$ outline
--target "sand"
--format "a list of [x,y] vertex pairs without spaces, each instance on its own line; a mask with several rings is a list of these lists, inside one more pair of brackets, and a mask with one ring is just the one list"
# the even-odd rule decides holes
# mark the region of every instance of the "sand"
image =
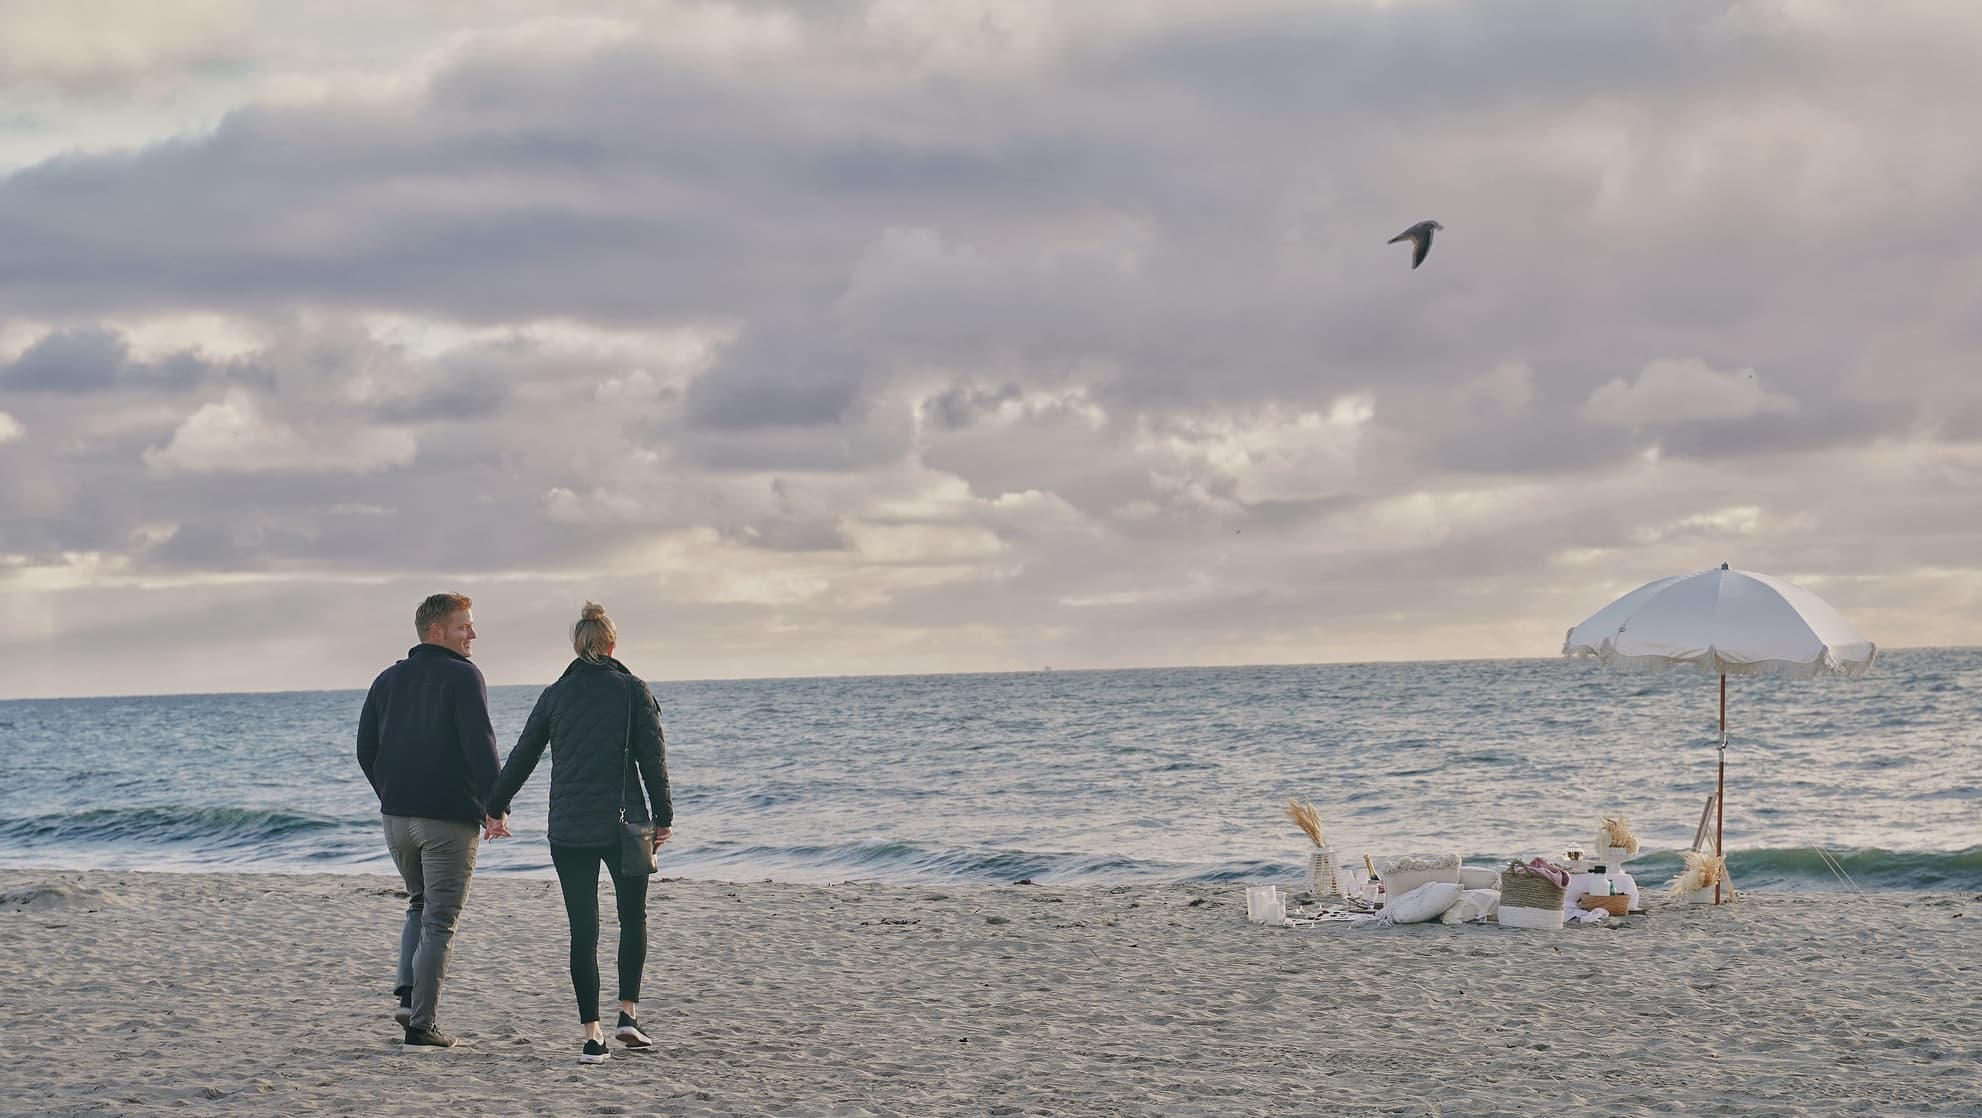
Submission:
[[425,1115],[1097,1115],[1982,1114],[1982,899],[1967,895],[1750,895],[1728,908],[1664,906],[1613,925],[1538,932],[1481,927],[1267,929],[1246,924],[1241,886],[930,887],[657,882],[643,1022],[664,1050],[583,1067],[565,967],[564,920],[552,881],[488,876],[476,880],[442,1001],[441,1024],[473,1043],[441,1054],[401,1055],[389,992],[401,901],[397,879],[347,876],[0,871],[0,1111],[8,1114]]

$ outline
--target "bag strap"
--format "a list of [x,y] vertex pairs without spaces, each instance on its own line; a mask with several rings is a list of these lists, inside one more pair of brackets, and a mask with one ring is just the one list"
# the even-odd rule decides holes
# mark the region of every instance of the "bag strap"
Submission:
[[624,737],[621,767],[621,785],[619,799],[619,819],[622,824],[626,821],[626,799],[627,769],[630,756],[630,739],[633,721],[633,713],[638,691],[638,686],[629,672],[627,675],[628,697],[626,732]]

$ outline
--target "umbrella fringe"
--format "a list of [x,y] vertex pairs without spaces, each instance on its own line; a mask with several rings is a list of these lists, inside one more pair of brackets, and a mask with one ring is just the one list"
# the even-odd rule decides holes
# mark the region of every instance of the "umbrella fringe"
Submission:
[[1597,659],[1605,668],[1625,672],[1649,672],[1678,667],[1694,668],[1710,675],[1723,674],[1734,676],[1804,679],[1824,675],[1855,677],[1865,674],[1876,658],[1876,650],[1863,661],[1842,660],[1828,650],[1820,658],[1810,661],[1771,660],[1744,662],[1727,662],[1714,655],[1692,658],[1676,658],[1660,655],[1623,656],[1605,648],[1594,649],[1581,647],[1565,652],[1573,659]]

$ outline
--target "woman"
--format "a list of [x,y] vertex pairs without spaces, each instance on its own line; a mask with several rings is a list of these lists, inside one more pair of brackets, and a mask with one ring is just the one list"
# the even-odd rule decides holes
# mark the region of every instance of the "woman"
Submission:
[[617,1039],[630,1050],[650,1050],[655,1042],[638,1028],[637,1006],[646,950],[646,876],[622,873],[619,858],[620,821],[653,823],[655,851],[671,837],[672,808],[658,707],[647,685],[614,658],[617,631],[602,606],[587,601],[571,635],[576,658],[538,700],[500,774],[491,799],[491,836],[505,835],[508,806],[549,746],[553,756],[548,825],[549,843],[570,926],[570,972],[585,1036],[580,1062],[597,1064],[609,1057],[599,1013],[598,933],[598,869],[602,861],[612,877],[619,919]]

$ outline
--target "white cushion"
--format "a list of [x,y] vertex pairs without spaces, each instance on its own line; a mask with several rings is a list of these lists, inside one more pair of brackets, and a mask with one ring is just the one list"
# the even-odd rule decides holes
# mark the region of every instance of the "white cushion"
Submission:
[[1418,923],[1438,919],[1458,898],[1462,890],[1456,882],[1430,882],[1386,903],[1382,913],[1396,924]]
[[1429,882],[1460,882],[1461,858],[1456,852],[1437,855],[1411,855],[1390,857],[1376,860],[1375,869],[1390,896],[1401,897]]
[[1491,889],[1466,889],[1461,892],[1458,897],[1439,917],[1441,923],[1453,925],[1475,920],[1482,920],[1493,916],[1499,907],[1499,891]]

